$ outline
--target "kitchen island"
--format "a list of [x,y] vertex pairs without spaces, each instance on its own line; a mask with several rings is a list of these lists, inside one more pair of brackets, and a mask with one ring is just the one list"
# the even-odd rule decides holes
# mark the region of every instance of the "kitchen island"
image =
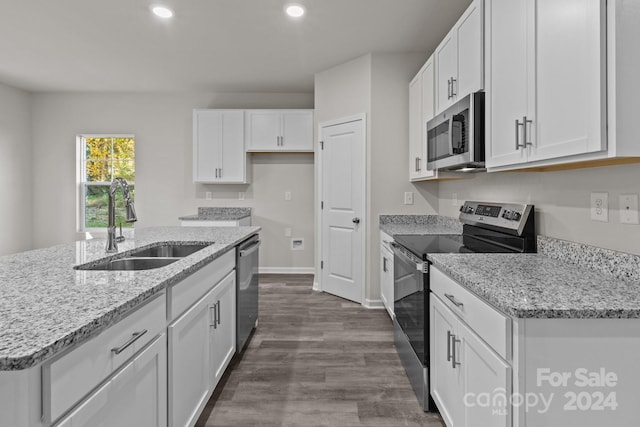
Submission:
[[[158,347],[158,374],[162,373],[164,363],[165,387],[165,408],[159,408],[158,414],[165,413],[164,421],[158,416],[152,425],[166,425],[166,383],[167,335],[171,336],[171,327],[176,325],[183,311],[201,296],[190,299],[193,288],[212,293],[225,276],[235,290],[235,245],[259,231],[259,227],[198,228],[194,227],[155,227],[137,229],[134,237],[119,244],[119,254],[105,254],[105,240],[89,240],[0,257],[0,375],[0,404],[3,415],[1,425],[22,426],[45,426],[59,422],[60,416],[72,408],[56,408],[57,395],[53,394],[58,366],[71,355],[81,353],[95,343],[106,339],[112,331],[138,317],[140,322],[155,319],[152,324],[132,334],[128,331],[123,332],[134,341],[144,335],[140,342],[149,342],[147,349]],[[106,258],[121,258],[134,249],[148,247],[158,242],[169,244],[211,243],[203,249],[161,268],[135,271],[102,271],[73,269],[79,265],[89,265]],[[126,342],[122,347],[102,349],[104,354],[111,355],[104,378],[114,375],[103,387],[118,379],[124,362],[131,356],[135,363],[134,345],[127,349]],[[100,366],[90,367],[101,355],[77,364],[79,377],[84,367],[93,374]],[[84,391],[85,395],[101,383],[97,382]],[[71,385],[67,388],[70,394],[78,394]],[[236,310],[230,303],[226,314]],[[70,383],[83,382],[76,378]],[[216,326],[221,321],[218,313]],[[235,333],[235,326],[228,331]],[[88,398],[84,405],[92,402]]]

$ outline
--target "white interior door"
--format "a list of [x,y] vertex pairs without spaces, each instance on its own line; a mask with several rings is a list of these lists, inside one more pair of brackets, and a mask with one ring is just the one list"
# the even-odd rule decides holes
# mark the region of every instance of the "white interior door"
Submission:
[[322,290],[349,300],[362,303],[364,290],[365,230],[364,218],[365,186],[365,137],[364,118],[340,123],[321,125],[320,138],[324,145],[321,154],[321,251],[322,257],[321,280]]

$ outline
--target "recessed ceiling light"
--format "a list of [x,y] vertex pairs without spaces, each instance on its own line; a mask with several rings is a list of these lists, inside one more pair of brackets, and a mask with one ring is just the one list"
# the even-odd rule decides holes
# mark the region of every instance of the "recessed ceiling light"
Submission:
[[152,12],[159,17],[164,18],[171,18],[173,15],[173,11],[170,9],[166,7],[162,6],[155,6],[152,8]]
[[305,13],[305,9],[300,5],[296,4],[291,4],[286,7],[285,10],[288,15],[295,18],[301,17]]

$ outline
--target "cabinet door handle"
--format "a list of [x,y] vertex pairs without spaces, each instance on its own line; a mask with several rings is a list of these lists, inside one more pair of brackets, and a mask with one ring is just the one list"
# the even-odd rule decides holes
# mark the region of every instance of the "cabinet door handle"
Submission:
[[520,148],[524,148],[526,144],[520,144],[520,126],[524,126],[524,123],[520,123],[516,118],[515,123],[515,149],[517,150]]
[[221,323],[220,320],[221,311],[220,306],[220,300],[218,300],[216,304],[217,306],[216,312],[217,320],[217,324],[219,324]]
[[447,362],[450,362],[451,360],[451,338],[455,336],[449,331],[447,331]]
[[533,145],[531,144],[533,143],[528,140],[529,133],[527,130],[527,124],[531,125],[532,124],[532,120],[528,120],[526,116],[524,116],[523,119],[523,148],[527,146],[528,145]]
[[[211,316],[210,321],[210,326],[213,326],[215,330],[216,328],[217,330],[217,306],[218,305],[214,304],[209,307]],[[210,311],[213,310],[213,312]]]
[[419,172],[421,170],[420,165],[420,159],[421,161],[420,157],[416,157],[416,163],[415,168],[416,172]]
[[451,79],[448,79],[448,99],[451,99]]
[[222,168],[219,168],[219,178],[222,178]]
[[137,340],[149,331],[146,329],[143,330],[138,332],[133,333],[130,339],[119,347],[111,348],[111,352],[116,354],[117,355],[124,351],[124,350],[130,346]]
[[455,91],[455,86],[454,86],[457,81],[457,79],[454,79],[452,76],[451,81],[451,98],[455,97],[458,94]]
[[456,340],[456,335],[451,334],[452,342],[452,358],[451,356],[452,368],[455,370],[456,366],[460,366],[462,364],[460,362],[456,361],[456,343],[460,343],[461,341],[457,339]]
[[387,258],[385,257],[383,257],[383,272],[387,272],[388,271],[387,266]]
[[453,294],[445,294],[445,297],[451,301],[456,307],[463,307],[464,304],[461,302],[456,300]]

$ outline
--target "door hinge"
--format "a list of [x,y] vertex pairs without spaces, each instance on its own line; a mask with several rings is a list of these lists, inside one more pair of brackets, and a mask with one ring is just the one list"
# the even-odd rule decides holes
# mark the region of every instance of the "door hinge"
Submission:
[[321,149],[322,151],[324,148],[324,141],[319,141]]
[[324,263],[322,260],[321,263],[320,268],[323,269]]

